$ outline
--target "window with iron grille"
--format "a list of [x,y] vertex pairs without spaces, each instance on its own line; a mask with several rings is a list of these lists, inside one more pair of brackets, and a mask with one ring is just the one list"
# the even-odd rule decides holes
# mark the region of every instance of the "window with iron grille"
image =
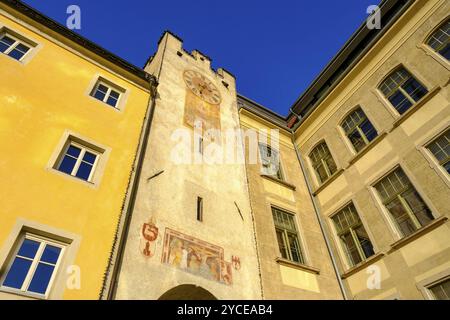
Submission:
[[374,186],[375,187],[384,205],[389,211],[399,230],[404,236],[408,236],[423,226],[424,226],[431,222],[434,218],[431,211],[423,200],[401,168],[397,168],[391,173]]
[[395,71],[381,84],[379,88],[384,95],[398,112],[399,114],[403,114],[425,95],[428,93],[427,89],[421,84],[404,68],[400,68]]
[[354,266],[370,257],[374,254],[373,246],[367,233],[360,219],[355,207],[354,207],[353,202],[332,217],[338,236],[345,251],[349,262],[351,266]]
[[446,171],[450,175],[450,129],[447,129],[445,133],[444,133],[428,145],[427,147],[431,152],[439,163]]
[[436,300],[450,300],[450,278],[447,279],[441,282],[430,287],[429,288],[433,295]]
[[378,136],[378,133],[361,108],[359,107],[345,118],[341,125],[346,135],[350,141],[357,152],[361,151],[361,150]]
[[322,183],[329,179],[337,170],[337,167],[331,154],[326,143],[322,142],[316,147],[313,150],[310,154],[310,158],[314,169],[320,182]]
[[448,60],[450,60],[450,19],[447,19],[430,37],[427,42],[428,46],[429,46],[435,51]]
[[294,215],[288,213],[283,211],[276,208],[272,208],[272,212],[275,226],[278,245],[281,256],[285,259],[290,260],[294,262],[301,263],[305,263],[300,244],[299,240],[298,233],[295,222]]
[[284,180],[281,168],[281,164],[279,155],[278,151],[274,149],[270,146],[265,144],[259,144],[259,147],[261,159],[261,166],[262,166],[261,170],[263,174],[274,177],[280,180]]

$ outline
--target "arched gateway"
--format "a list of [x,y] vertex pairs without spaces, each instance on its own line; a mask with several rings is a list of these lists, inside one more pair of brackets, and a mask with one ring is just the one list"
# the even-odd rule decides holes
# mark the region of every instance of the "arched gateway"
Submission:
[[185,284],[186,285],[180,285],[169,290],[162,295],[158,300],[217,300],[217,298],[208,291],[201,287],[193,285],[189,285]]

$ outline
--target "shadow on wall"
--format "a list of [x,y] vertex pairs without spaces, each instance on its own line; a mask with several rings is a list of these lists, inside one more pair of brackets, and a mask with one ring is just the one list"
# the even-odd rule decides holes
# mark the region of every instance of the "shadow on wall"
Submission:
[[217,300],[217,298],[208,291],[200,287],[193,285],[180,285],[173,288],[164,293],[158,300]]

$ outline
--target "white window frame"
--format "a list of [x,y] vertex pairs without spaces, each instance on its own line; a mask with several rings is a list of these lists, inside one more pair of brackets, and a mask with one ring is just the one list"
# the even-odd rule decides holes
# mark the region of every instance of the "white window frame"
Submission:
[[[109,106],[119,110],[121,108],[119,108],[124,91],[120,89],[119,88],[104,81],[100,79],[99,79],[95,85],[92,91],[91,96],[97,100],[102,102],[108,105]],[[108,100],[112,91],[118,92],[119,96],[116,105],[114,106],[107,104],[107,100]],[[96,97],[95,96],[95,92],[96,93],[100,85],[102,85],[108,88],[104,98],[101,100]]]
[[[70,175],[71,176],[80,180],[92,183],[99,160],[101,156],[101,153],[85,146],[79,143],[70,140],[66,147],[64,148],[56,167],[57,170],[63,173],[68,174],[59,170],[61,164],[65,157],[70,146],[74,146],[81,149],[80,153]],[[87,180],[76,177],[76,174],[78,171],[85,154],[87,151],[96,155],[96,158],[89,176]]]
[[[0,38],[6,36],[16,41],[5,51],[1,53],[16,61],[18,61],[22,62],[33,49],[35,47],[28,42],[13,35],[6,30],[0,33]],[[15,49],[19,44],[21,44],[28,47],[30,49],[19,59],[18,60],[14,58],[9,56],[9,53]]]
[[[258,151],[260,159],[260,173],[264,175],[270,176],[277,179],[281,181],[286,181],[285,173],[283,168],[282,165],[281,155],[278,149],[273,148],[272,146],[266,143],[259,143],[258,146]],[[266,167],[264,161],[267,161],[267,159],[264,159],[262,153],[261,147],[270,148],[271,152],[275,152],[277,154],[278,160],[278,166],[279,172],[281,177],[280,178],[276,175],[278,174],[271,175],[266,172]]]
[[[0,280],[1,288],[3,291],[10,292],[33,297],[48,299],[55,279],[61,265],[67,244],[36,235],[28,232],[26,232],[21,235],[20,241],[14,250],[14,252],[9,261],[6,269]],[[3,286],[3,284],[11,268],[14,261],[18,255],[18,253],[23,243],[27,239],[41,243],[32,261],[32,263],[24,280],[20,289]],[[36,271],[38,265],[41,261],[40,260],[44,250],[47,245],[55,246],[61,249],[57,262],[54,266],[54,270],[47,286],[45,294],[41,294],[33,292],[27,291],[28,288]],[[28,260],[32,260],[30,258],[24,257]]]

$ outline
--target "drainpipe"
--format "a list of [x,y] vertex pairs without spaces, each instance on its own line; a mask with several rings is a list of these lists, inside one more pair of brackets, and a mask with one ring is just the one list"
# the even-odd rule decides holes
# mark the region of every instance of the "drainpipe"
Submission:
[[[294,132],[295,131],[291,130],[291,137],[298,160],[306,182],[307,186],[313,205],[315,213],[319,223],[320,228],[325,240],[326,246],[332,262],[333,268],[335,272],[341,292],[345,301],[349,299],[347,294],[342,280],[340,274],[334,253],[333,253],[328,236],[326,232],[324,223],[322,218],[317,200],[313,193],[312,185],[310,179],[308,172],[307,172],[300,152],[295,142],[294,136]],[[302,117],[294,113],[298,117],[300,121]]]
[[151,75],[148,80],[150,84],[150,92],[149,107],[147,110],[141,134],[137,153],[130,179],[130,183],[129,187],[130,193],[124,205],[124,213],[123,222],[119,221],[119,224],[117,233],[110,259],[110,263],[107,271],[105,275],[104,285],[99,299],[104,299],[111,300],[115,298],[119,271],[121,267],[127,238],[132,215],[136,199],[139,182],[145,155],[148,143],[149,135],[156,105],[158,80]]

